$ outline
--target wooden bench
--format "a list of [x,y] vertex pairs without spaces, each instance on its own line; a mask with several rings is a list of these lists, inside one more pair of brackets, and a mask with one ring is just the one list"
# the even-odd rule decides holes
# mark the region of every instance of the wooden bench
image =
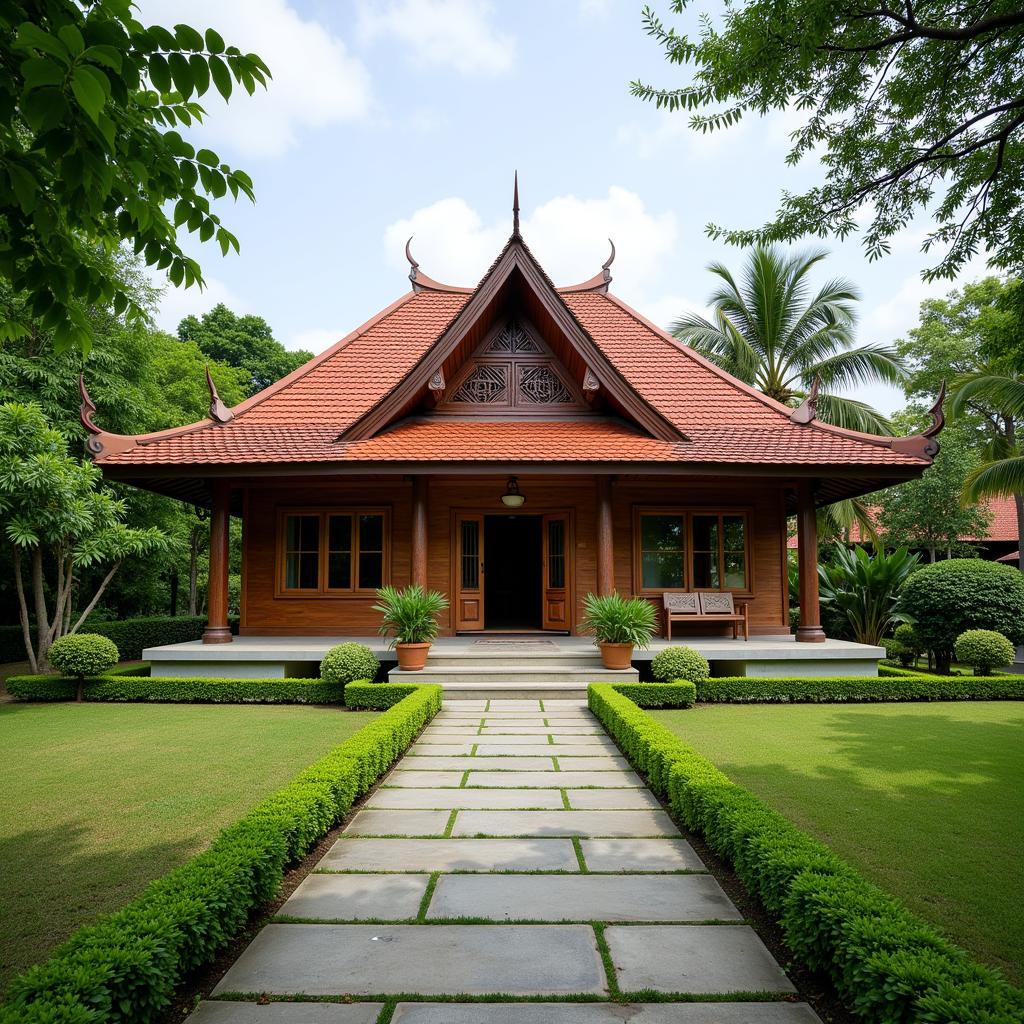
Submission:
[[732,625],[734,639],[738,638],[741,624],[745,641],[749,639],[749,626],[747,614],[747,600],[734,601],[733,593],[726,591],[708,592],[664,592],[663,600],[666,623],[665,636],[672,640],[672,623],[677,622],[709,622],[728,623]]

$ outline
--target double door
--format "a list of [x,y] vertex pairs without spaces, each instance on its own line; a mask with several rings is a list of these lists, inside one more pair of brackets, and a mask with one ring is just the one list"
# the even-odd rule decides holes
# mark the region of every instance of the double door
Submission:
[[[510,556],[506,550],[492,552],[490,578],[487,559],[488,516],[483,513],[459,513],[454,517],[454,624],[456,631],[473,631],[494,628],[487,615],[488,591],[493,595],[498,587],[505,596],[519,588],[524,617],[519,623],[509,619],[507,601],[503,601],[500,629],[537,629],[565,632],[571,629],[572,602],[571,597],[572,553],[570,512],[560,512],[530,516],[540,522],[539,538],[523,544]],[[536,607],[538,576],[540,616],[539,622],[527,610]],[[518,561],[523,571],[515,570]]]

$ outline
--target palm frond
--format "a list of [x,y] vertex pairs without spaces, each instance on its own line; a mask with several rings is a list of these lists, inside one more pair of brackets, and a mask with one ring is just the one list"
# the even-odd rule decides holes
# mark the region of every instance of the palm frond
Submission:
[[955,415],[961,413],[969,402],[986,405],[1004,414],[1016,417],[1024,416],[1024,381],[1013,377],[991,374],[978,374],[959,380],[952,395],[951,410]]
[[859,347],[835,354],[806,367],[806,379],[812,379],[818,375],[825,387],[853,386],[880,380],[894,384],[900,384],[906,375],[895,350],[887,345],[874,344]]
[[1024,455],[982,464],[969,475],[965,483],[963,494],[965,501],[974,502],[986,497],[1001,496],[1011,496],[1024,493]]
[[879,435],[892,436],[894,431],[891,421],[869,405],[860,401],[831,394],[819,394],[817,402],[818,417],[825,422],[851,430]]

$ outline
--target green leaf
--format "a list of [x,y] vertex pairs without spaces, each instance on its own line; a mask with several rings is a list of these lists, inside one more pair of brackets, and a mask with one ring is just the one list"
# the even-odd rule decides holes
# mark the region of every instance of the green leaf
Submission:
[[84,66],[78,66],[72,77],[71,84],[72,92],[76,100],[93,122],[97,122],[100,112],[106,103],[106,95],[99,83],[93,76],[86,73],[89,69]]
[[216,153],[208,149],[200,149],[196,154],[196,158],[199,162],[208,166],[215,167],[219,161]]
[[115,47],[106,45],[94,45],[89,47],[83,52],[82,57],[110,68],[120,74],[122,70],[122,56]]
[[215,86],[225,101],[229,99],[231,95],[233,87],[231,75],[227,66],[221,58],[216,56],[209,57],[209,67]]
[[36,89],[41,87],[62,85],[66,74],[66,69],[49,58],[33,57],[23,62],[20,69],[23,76],[26,89]]
[[209,66],[205,58],[198,54],[193,54],[189,59],[189,65],[192,71],[193,80],[195,84],[196,93],[201,96],[208,90],[210,82],[210,73]]
[[76,57],[84,51],[85,45],[84,39],[79,29],[73,23],[68,23],[61,26],[58,30],[58,36],[68,49],[72,56]]
[[21,209],[26,213],[31,213],[37,204],[39,184],[35,176],[23,165],[15,163],[9,163],[6,168],[14,191]]
[[161,54],[152,54],[149,59],[149,76],[155,88],[162,93],[168,93],[172,87],[172,79],[167,61]]
[[19,48],[40,50],[53,56],[65,64],[70,64],[70,55],[66,46],[58,39],[31,22],[24,22],[18,27],[17,44]]
[[192,93],[194,88],[192,73],[187,59],[179,53],[171,53],[168,58],[168,62],[172,79],[177,90],[181,95],[186,101]]
[[183,50],[202,51],[204,44],[203,36],[196,30],[190,26],[183,24],[179,24],[175,26],[175,37],[178,44]]
[[223,52],[225,45],[223,38],[213,28],[208,28],[205,34],[205,38],[207,49],[210,53],[215,54]]

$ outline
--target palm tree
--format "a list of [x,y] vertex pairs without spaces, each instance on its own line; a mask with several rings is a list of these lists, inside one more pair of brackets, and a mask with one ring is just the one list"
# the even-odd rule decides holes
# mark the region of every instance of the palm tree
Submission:
[[[966,480],[963,497],[966,502],[976,502],[985,497],[1012,496],[1016,510],[1018,537],[1018,553],[1024,552],[1024,453],[1016,431],[1024,418],[1024,373],[1006,374],[982,371],[962,378],[956,384],[951,403],[951,411],[957,415],[971,406],[984,408],[991,433],[991,439],[983,451],[983,461]],[[1018,560],[1018,565],[1024,572],[1024,555]]]
[[739,284],[725,265],[714,262],[707,268],[722,281],[712,296],[713,322],[693,313],[683,316],[672,325],[672,334],[736,377],[785,405],[798,406],[816,378],[821,379],[817,407],[821,420],[844,427],[881,434],[893,433],[886,417],[865,403],[835,394],[834,389],[875,382],[900,383],[905,375],[892,346],[876,344],[854,347],[855,305],[860,297],[854,285],[844,279],[829,280],[813,295],[808,278],[811,270],[828,255],[822,250],[790,255],[773,246],[757,246],[750,252]]

